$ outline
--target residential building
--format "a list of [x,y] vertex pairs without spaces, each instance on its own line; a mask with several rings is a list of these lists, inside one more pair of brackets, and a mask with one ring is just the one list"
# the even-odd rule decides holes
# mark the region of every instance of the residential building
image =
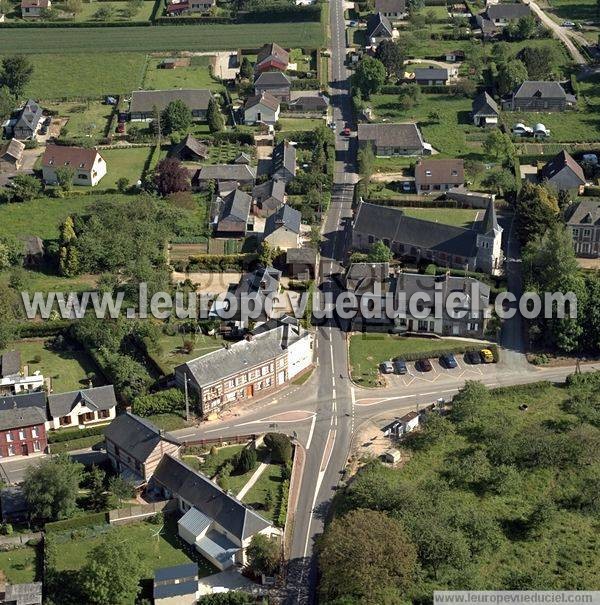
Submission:
[[450,77],[449,69],[430,66],[429,67],[419,68],[415,68],[414,73],[414,79],[419,85],[426,86],[438,86],[447,85]]
[[585,187],[586,181],[583,169],[567,151],[561,150],[557,155],[544,165],[538,174],[540,182],[550,185],[558,191],[576,191],[578,195],[582,193]]
[[130,119],[133,121],[142,121],[146,122],[154,120],[156,116],[156,112],[160,113],[168,106],[170,102],[178,100],[183,102],[191,111],[193,119],[197,121],[205,121],[209,103],[212,98],[212,93],[207,89],[177,89],[175,90],[157,90],[147,91],[137,90],[132,92],[129,109]]
[[115,418],[117,403],[113,385],[109,385],[57,394],[50,394],[48,398],[49,428],[58,429],[67,427],[71,428],[75,427],[84,428],[98,424],[107,423]]
[[268,93],[280,101],[287,102],[290,100],[291,92],[291,80],[283,73],[279,71],[270,71],[259,74],[254,83],[255,93],[258,97],[264,93]]
[[267,242],[274,248],[278,248],[285,251],[290,248],[297,248],[300,243],[301,221],[301,212],[293,208],[287,204],[283,204],[276,212],[272,214],[266,219],[263,240]]
[[313,335],[301,327],[297,321],[290,318],[284,322],[273,320],[263,324],[266,328],[230,346],[189,361],[175,368],[176,382],[181,389],[186,387],[198,396],[201,412],[203,416],[219,411],[238,402],[271,392],[286,384],[302,371],[311,365],[313,353]]
[[500,2],[496,3],[489,3],[485,11],[486,18],[495,26],[501,28],[506,26],[512,22],[519,20],[520,18],[532,15],[531,9],[528,5],[517,2]]
[[375,0],[375,11],[382,14],[385,17],[391,20],[398,20],[406,18],[408,15],[408,10],[406,4],[406,0]]
[[566,224],[571,233],[575,252],[578,257],[595,258],[600,258],[600,202],[596,200],[587,200],[576,203],[569,208],[566,214]]
[[12,396],[0,396],[0,459],[15,456],[26,456],[44,453],[47,449],[46,422],[46,394],[41,392],[30,393]]
[[400,123],[396,124],[386,123],[379,124],[359,124],[358,129],[358,140],[360,145],[370,144],[374,147],[374,152],[377,156],[384,157],[407,155],[427,155],[431,153],[431,146],[424,142],[420,131],[416,123]]
[[327,96],[320,91],[291,91],[290,100],[288,103],[288,111],[316,114],[322,114],[328,111],[329,104],[329,100]]
[[3,579],[0,583],[0,603],[3,605],[42,605],[42,582],[36,582],[16,584],[9,583]]
[[43,118],[43,111],[40,105],[34,99],[28,99],[23,107],[17,111],[13,117],[4,124],[4,129],[6,137],[13,137],[20,141],[31,140],[35,140]]
[[415,185],[417,194],[427,194],[431,192],[442,191],[446,191],[454,187],[464,185],[464,163],[462,159],[444,159],[440,160],[428,159],[420,159],[415,166]]
[[390,21],[387,17],[380,12],[377,12],[369,17],[367,21],[366,34],[366,46],[377,47],[382,40],[389,40],[393,39],[394,31]]
[[368,293],[373,293],[377,290],[383,293],[388,292],[391,281],[389,262],[376,263],[362,262],[360,263],[353,263],[349,266],[345,277],[346,289],[358,296]]
[[272,155],[271,166],[271,177],[275,180],[282,180],[287,183],[295,178],[297,168],[296,161],[296,146],[287,141],[283,140],[274,147]]
[[406,216],[400,209],[361,202],[354,217],[353,226],[352,244],[355,249],[369,251],[375,242],[380,241],[389,246],[396,255],[410,259],[415,262],[426,261],[442,266],[472,271],[477,270],[492,274],[499,274],[503,260],[501,245],[503,229],[498,224],[493,202],[489,204],[483,219],[470,228],[463,228]]
[[151,477],[162,458],[167,454],[178,457],[181,445],[175,437],[160,429],[150,422],[131,413],[127,412],[116,417],[104,430],[106,452],[113,467],[123,478],[134,483],[136,487],[144,485]]
[[46,184],[58,184],[57,170],[63,167],[72,168],[73,172],[73,185],[94,186],[107,174],[107,166],[105,160],[96,149],[71,146],[53,145],[47,145],[42,160],[42,171],[43,179]]
[[462,50],[454,50],[452,51],[447,51],[444,56],[444,59],[446,62],[453,63],[465,60],[465,52]]
[[215,483],[183,462],[169,455],[165,455],[158,466],[152,480],[151,489],[160,492],[163,497],[176,499],[180,511],[185,514],[178,520],[178,533],[181,538],[220,570],[227,570],[235,565],[242,566],[248,564],[245,551],[254,535],[262,534],[270,537],[280,535],[280,531],[256,512],[232,496],[225,492]]
[[473,123],[477,126],[487,127],[488,126],[497,126],[500,112],[497,104],[493,98],[485,91],[484,92],[476,96],[472,103],[472,113]]
[[236,157],[233,162],[235,164],[241,164],[250,165],[251,163],[251,157],[248,153],[242,152],[240,152]]
[[307,280],[314,279],[316,274],[317,258],[318,253],[316,248],[307,247],[301,248],[291,248],[286,251],[286,260],[287,272],[290,277],[301,280]]
[[462,186],[458,186],[451,189],[446,192],[446,198],[459,202],[466,207],[473,208],[487,209],[489,205],[495,201],[495,194],[491,194],[482,192],[473,192]]
[[263,183],[254,187],[252,194],[254,204],[253,208],[255,215],[266,218],[277,211],[285,202],[286,197],[285,193],[286,181],[270,179]]
[[189,134],[172,148],[169,153],[170,157],[175,157],[183,161],[202,161],[207,159],[209,154],[208,146]]
[[244,120],[246,124],[252,125],[260,123],[270,125],[274,125],[278,121],[280,113],[280,101],[269,92],[264,92],[259,95],[249,97],[246,102],[244,109]]
[[224,236],[233,237],[244,237],[246,233],[253,230],[253,223],[250,216],[250,210],[252,202],[252,196],[237,188],[222,197],[218,196],[215,201],[214,210],[215,215],[213,221],[215,232]]
[[211,180],[218,183],[228,183],[232,185],[226,187],[226,191],[231,191],[239,186],[253,186],[256,179],[256,168],[245,164],[225,164],[205,165],[197,169],[192,169],[192,186],[199,188],[205,188]]
[[216,0],[170,0],[167,5],[166,10],[166,16],[177,16],[185,14],[200,13],[205,13],[210,11],[213,6],[216,6]]
[[51,10],[52,5],[51,0],[21,0],[21,14],[22,18],[39,18],[43,16],[45,11]]
[[572,95],[567,95],[564,89],[559,82],[553,81],[524,81],[510,97],[502,102],[502,106],[505,110],[530,112],[541,111],[565,111],[568,107],[576,104],[576,98]]
[[38,370],[29,376],[29,366],[22,367],[20,352],[14,350],[5,352],[0,358],[0,395],[15,395],[42,390],[44,385],[44,377]]
[[14,138],[0,145],[0,172],[18,171],[21,168],[23,159],[23,153],[25,148],[25,144]]
[[289,52],[284,49],[276,43],[268,43],[261,48],[257,54],[257,57],[255,65],[255,71],[259,73],[275,71],[285,71],[288,69],[289,61]]
[[154,605],[196,605],[199,597],[198,584],[198,567],[196,563],[189,563],[155,570],[154,575],[153,591]]

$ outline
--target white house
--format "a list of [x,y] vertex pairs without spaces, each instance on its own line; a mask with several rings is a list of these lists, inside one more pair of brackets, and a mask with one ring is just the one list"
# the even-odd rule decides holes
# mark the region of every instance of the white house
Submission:
[[22,370],[21,361],[21,356],[19,351],[9,351],[0,356],[0,394],[14,395],[41,390],[44,385],[44,376],[38,371],[35,372],[30,376],[26,365]]
[[107,167],[105,161],[96,149],[88,148],[54,145],[48,145],[43,155],[42,166],[43,179],[46,184],[58,184],[57,170],[62,167],[67,167],[73,169],[73,185],[94,186],[107,174]]
[[244,111],[244,115],[245,123],[251,125],[259,123],[263,123],[269,125],[273,125],[278,121],[280,112],[280,104],[279,100],[268,92],[264,92],[259,95],[250,97],[247,99]]
[[301,213],[287,204],[283,204],[278,210],[267,218],[265,224],[264,237],[264,241],[268,242],[271,246],[285,251],[291,248],[297,248],[300,244],[301,218]]
[[43,15],[43,11],[51,9],[52,5],[50,0],[22,0],[20,5],[22,18],[39,18]]
[[220,570],[225,570],[235,565],[245,565],[247,561],[245,551],[254,535],[278,536],[281,532],[267,520],[235,498],[222,490],[217,484],[179,460],[170,455],[164,455],[152,477],[150,488],[161,493],[163,497],[176,499],[180,511],[185,514],[178,520],[178,534],[183,540],[194,548]]
[[48,396],[49,423],[47,428],[51,429],[70,428],[76,427],[83,428],[95,424],[106,423],[115,418],[117,403],[113,385],[104,386],[57,394],[52,394]]

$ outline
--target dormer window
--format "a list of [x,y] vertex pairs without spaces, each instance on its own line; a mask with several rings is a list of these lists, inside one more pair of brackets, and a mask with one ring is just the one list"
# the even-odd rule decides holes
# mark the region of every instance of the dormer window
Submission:
[[452,173],[451,171],[452,176],[458,176],[458,172],[456,170],[452,170]]
[[432,176],[432,174],[431,170],[426,170],[425,172],[426,176]]

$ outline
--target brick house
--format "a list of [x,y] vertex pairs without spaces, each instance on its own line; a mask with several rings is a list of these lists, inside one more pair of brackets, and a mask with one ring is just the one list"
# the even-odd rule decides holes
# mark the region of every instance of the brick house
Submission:
[[289,64],[289,52],[284,49],[276,43],[267,43],[258,51],[255,67],[255,71],[258,73],[273,71],[286,71]]
[[47,437],[45,425],[46,421],[46,395],[42,391],[20,395],[0,397],[0,458],[7,458],[15,456],[26,456],[44,453],[47,448]]

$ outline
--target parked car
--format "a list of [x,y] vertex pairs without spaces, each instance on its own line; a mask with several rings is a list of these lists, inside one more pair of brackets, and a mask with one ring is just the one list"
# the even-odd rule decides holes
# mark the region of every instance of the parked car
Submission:
[[40,131],[39,131],[41,135],[46,135],[48,132],[48,128],[46,125],[42,125],[40,128]]
[[471,350],[469,351],[468,351],[464,354],[464,358],[465,362],[472,365],[476,365],[481,363],[481,357],[478,351]]
[[44,122],[43,122],[45,126],[50,127],[50,126],[52,123],[52,118],[51,116],[47,116],[44,120]]
[[492,351],[488,349],[482,349],[480,352],[481,358],[484,364],[485,363],[493,363],[494,361],[494,357]]
[[342,135],[346,137],[349,137],[351,133],[351,131],[350,126],[346,123],[342,131]]
[[451,369],[456,368],[458,365],[456,360],[453,354],[448,353],[440,356],[439,361],[443,368]]
[[121,134],[125,134],[126,130],[126,125],[124,122],[120,122],[117,124],[116,131],[117,133]]
[[423,372],[427,372],[432,371],[433,367],[429,359],[425,358],[421,359],[420,359],[415,363],[415,367],[418,371]]
[[358,26],[358,22],[355,20],[351,20],[349,23],[349,27],[356,27]]
[[562,22],[562,27],[570,28],[575,27],[575,23],[567,20]]
[[110,105],[115,105],[117,104],[117,100],[116,98],[111,96],[107,96],[106,98],[105,96],[105,104]]
[[391,361],[385,361],[380,364],[379,368],[382,374],[390,374],[394,372],[394,367]]
[[410,182],[406,181],[402,183],[402,187],[403,191],[407,192],[411,190],[411,186]]
[[402,375],[407,374],[408,371],[407,366],[405,360],[397,357],[392,360],[394,371],[394,373]]

